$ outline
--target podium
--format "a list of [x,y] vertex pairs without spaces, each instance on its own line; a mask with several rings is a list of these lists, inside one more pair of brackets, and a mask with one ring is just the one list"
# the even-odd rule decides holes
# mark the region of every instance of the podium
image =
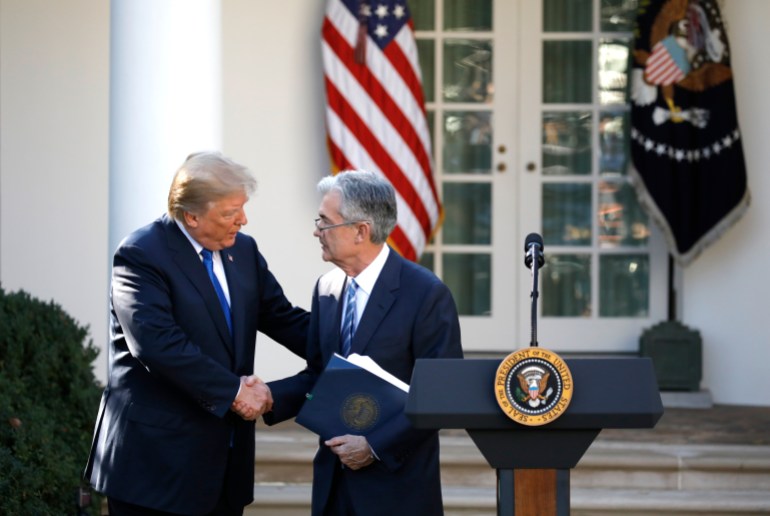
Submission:
[[574,467],[603,428],[653,428],[664,413],[651,358],[579,358],[565,360],[571,372],[574,386],[571,402],[562,415],[544,426],[525,426],[510,419],[499,406],[494,393],[495,375],[502,360],[488,359],[418,359],[415,364],[405,411],[415,428],[431,429],[452,428],[465,429],[490,466],[497,470],[497,516],[561,516],[570,514],[570,469]]

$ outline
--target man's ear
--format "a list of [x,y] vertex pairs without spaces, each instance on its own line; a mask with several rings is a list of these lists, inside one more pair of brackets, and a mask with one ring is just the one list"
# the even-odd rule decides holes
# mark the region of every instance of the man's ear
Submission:
[[190,212],[185,211],[184,214],[184,221],[185,225],[189,227],[196,228],[198,225],[198,216]]
[[357,229],[356,238],[355,236],[356,243],[369,242],[371,241],[371,225],[365,222],[361,222],[356,225]]

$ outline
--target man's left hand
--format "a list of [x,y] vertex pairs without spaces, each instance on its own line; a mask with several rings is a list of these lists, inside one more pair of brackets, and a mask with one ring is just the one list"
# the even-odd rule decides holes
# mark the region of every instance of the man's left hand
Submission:
[[375,460],[371,449],[365,437],[352,435],[343,435],[328,440],[323,443],[330,447],[331,451],[337,455],[342,463],[344,465],[352,470],[357,470],[372,464]]

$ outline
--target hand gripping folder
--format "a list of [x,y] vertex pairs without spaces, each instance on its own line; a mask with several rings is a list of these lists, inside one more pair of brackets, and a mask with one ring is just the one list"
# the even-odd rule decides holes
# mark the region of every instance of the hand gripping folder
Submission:
[[365,435],[403,411],[408,397],[408,385],[388,373],[369,358],[354,354],[347,358],[335,354],[330,360],[306,399],[295,420],[299,424],[316,433],[324,440],[347,434],[356,435]]

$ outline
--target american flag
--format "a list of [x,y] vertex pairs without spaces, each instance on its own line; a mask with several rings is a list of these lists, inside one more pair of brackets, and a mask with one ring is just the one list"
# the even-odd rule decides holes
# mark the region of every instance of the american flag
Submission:
[[417,50],[410,14],[405,0],[379,0],[374,4],[359,0],[328,0],[322,31],[322,46],[327,104],[326,111],[328,147],[335,171],[351,169],[364,169],[381,174],[391,182],[396,190],[399,223],[390,235],[389,243],[405,258],[417,260],[442,219],[443,214],[433,178],[430,135],[425,112]]

